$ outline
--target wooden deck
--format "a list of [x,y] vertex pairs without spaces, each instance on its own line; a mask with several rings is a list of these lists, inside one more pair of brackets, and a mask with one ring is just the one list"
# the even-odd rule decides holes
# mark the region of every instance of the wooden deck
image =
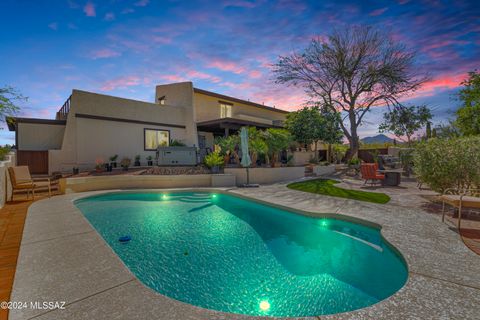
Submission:
[[[0,211],[0,301],[9,301],[13,284],[19,250],[22,237],[25,220],[28,208],[33,201],[31,200],[21,200],[26,199],[25,195],[21,195],[16,196],[19,200],[7,203]],[[0,320],[8,319],[8,310],[0,309]],[[48,195],[47,194],[42,193],[35,197],[35,201],[44,198]]]

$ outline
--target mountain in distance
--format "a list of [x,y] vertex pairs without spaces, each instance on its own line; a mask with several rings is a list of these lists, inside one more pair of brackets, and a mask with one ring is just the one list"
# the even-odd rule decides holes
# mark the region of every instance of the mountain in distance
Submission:
[[389,143],[393,142],[393,139],[392,139],[387,136],[383,134],[378,134],[378,135],[371,137],[366,137],[361,139],[360,141],[365,144],[384,143]]

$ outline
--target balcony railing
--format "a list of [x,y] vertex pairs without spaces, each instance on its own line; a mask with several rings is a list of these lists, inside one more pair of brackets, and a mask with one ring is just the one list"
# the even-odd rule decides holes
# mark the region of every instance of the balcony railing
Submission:
[[69,112],[70,110],[71,95],[70,95],[58,112],[56,114],[56,120],[66,120]]

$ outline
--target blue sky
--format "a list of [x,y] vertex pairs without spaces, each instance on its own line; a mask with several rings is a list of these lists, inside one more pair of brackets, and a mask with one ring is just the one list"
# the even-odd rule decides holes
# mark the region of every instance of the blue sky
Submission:
[[[237,0],[213,1],[96,0],[86,1],[74,0],[26,1],[2,0],[0,7],[0,86],[11,85],[30,98],[18,116],[45,118],[52,118],[74,88],[147,101],[154,101],[154,88],[156,84],[190,80],[198,87],[290,110],[298,109],[306,99],[301,90],[273,83],[270,67],[279,57],[304,48],[312,37],[325,37],[333,28],[352,23],[373,25],[389,31],[396,40],[417,51],[417,69],[429,72],[431,79],[415,96],[409,98],[408,102],[428,105],[434,109],[436,123],[445,121],[458,106],[458,102],[453,98],[467,72],[479,67],[480,58],[480,1],[431,1],[413,0],[352,2],[340,0],[310,1],[259,1]],[[384,108],[376,107],[370,113],[360,131],[361,136],[376,134]],[[0,143],[14,143],[14,134],[5,129],[0,132]]]

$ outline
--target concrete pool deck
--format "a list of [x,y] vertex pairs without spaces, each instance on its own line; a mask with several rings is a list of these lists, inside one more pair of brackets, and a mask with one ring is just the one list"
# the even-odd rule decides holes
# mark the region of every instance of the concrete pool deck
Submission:
[[[159,294],[141,284],[92,227],[73,204],[73,200],[106,191],[62,195],[36,202],[30,206],[25,224],[13,289],[10,301],[65,301],[65,309],[49,310],[28,308],[10,311],[10,319],[233,319],[255,318],[203,309],[174,300]],[[352,312],[312,318],[331,319],[477,319],[480,312],[480,257],[464,246],[458,234],[440,221],[437,216],[425,214],[418,209],[388,205],[382,205],[313,194],[288,189],[283,183],[254,189],[232,189],[228,191],[263,201],[316,213],[337,213],[373,222],[382,225],[382,235],[402,253],[409,266],[409,278],[405,286],[391,297],[372,306]]]

